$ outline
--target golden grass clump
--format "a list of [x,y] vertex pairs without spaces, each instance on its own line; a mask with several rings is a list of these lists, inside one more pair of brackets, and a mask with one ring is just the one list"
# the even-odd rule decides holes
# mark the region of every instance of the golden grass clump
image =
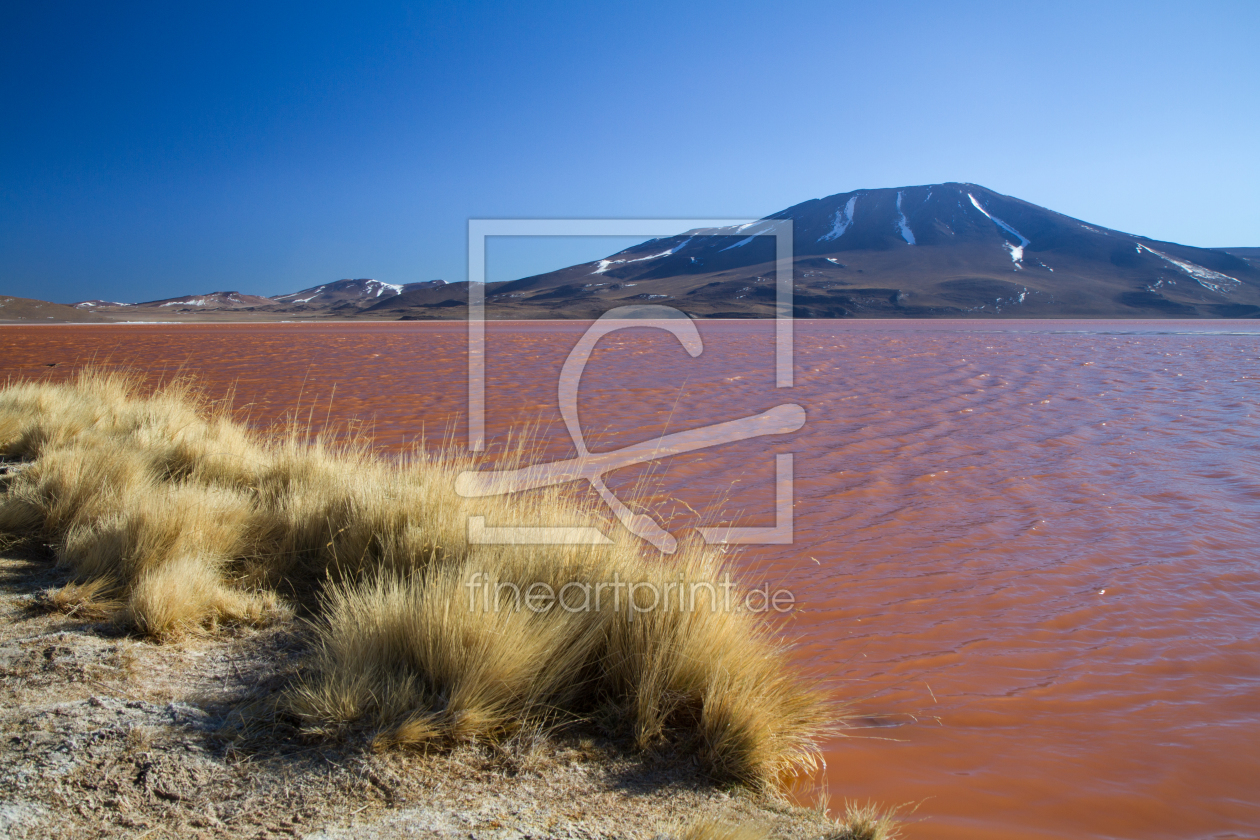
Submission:
[[70,583],[60,588],[46,592],[49,606],[56,611],[81,618],[90,619],[105,619],[118,612],[122,605],[104,594],[114,589],[114,583],[108,576],[89,580],[84,583]]
[[688,825],[678,836],[678,840],[769,840],[773,836],[769,829],[760,824],[732,823],[714,818],[703,818]]
[[894,840],[902,836],[899,824],[895,818],[901,807],[885,810],[874,804],[859,805],[855,803],[847,803],[844,816],[839,822],[837,830],[828,834],[825,840]]
[[249,430],[184,379],[147,392],[125,375],[89,371],[67,384],[23,382],[0,389],[0,457],[29,465],[0,478],[0,534],[48,543],[75,581],[50,598],[61,610],[92,609],[157,640],[210,631],[224,623],[262,624],[299,610],[310,616],[312,660],[280,698],[280,708],[311,735],[369,729],[378,747],[506,739],[525,728],[586,718],[626,736],[641,750],[668,744],[693,750],[716,775],[768,790],[815,766],[817,736],[826,728],[828,707],[820,693],[791,674],[783,645],[762,617],[739,609],[743,594],[729,583],[719,555],[700,544],[686,544],[671,558],[650,557],[631,539],[608,546],[526,546],[470,544],[467,517],[478,514],[496,525],[589,524],[594,514],[552,490],[520,497],[461,498],[453,490],[455,475],[477,463],[448,451],[389,460],[373,456],[366,444],[310,438],[293,425],[270,437]]

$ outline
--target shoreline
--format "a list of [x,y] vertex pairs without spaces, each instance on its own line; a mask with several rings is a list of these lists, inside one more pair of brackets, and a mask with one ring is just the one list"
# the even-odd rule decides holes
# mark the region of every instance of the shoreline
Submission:
[[[890,818],[870,808],[849,810],[839,823],[787,803],[819,766],[818,739],[836,731],[841,707],[786,664],[787,645],[761,616],[700,598],[688,607],[617,601],[583,610],[513,604],[503,588],[549,585],[561,593],[612,572],[643,587],[719,581],[721,555],[689,542],[666,564],[627,545],[495,546],[472,542],[464,522],[471,508],[450,490],[453,476],[475,463],[455,453],[385,462],[360,445],[307,437],[298,426],[266,436],[242,426],[183,379],[149,390],[133,377],[88,370],[69,383],[14,383],[0,390],[0,585],[5,615],[0,640],[7,741],[0,753],[0,823],[39,836],[109,819],[114,827],[183,834],[189,825],[220,836],[229,824],[311,837],[361,836],[366,828],[340,824],[376,804],[356,786],[375,789],[406,836],[452,837],[493,828],[499,837],[549,836],[563,822],[565,835],[724,838],[733,819],[744,837],[892,838]],[[503,498],[475,509],[503,522],[592,515],[562,495],[545,494],[526,505]],[[463,607],[468,580],[495,581],[492,595]],[[303,823],[272,822],[301,804]],[[248,803],[265,794],[273,803],[254,813]],[[307,822],[322,820],[328,830],[309,835]]]

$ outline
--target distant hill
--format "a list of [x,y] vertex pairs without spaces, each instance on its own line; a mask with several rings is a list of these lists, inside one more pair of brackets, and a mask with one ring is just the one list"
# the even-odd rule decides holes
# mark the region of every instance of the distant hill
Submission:
[[58,322],[102,322],[107,320],[96,314],[79,310],[72,306],[34,299],[6,296],[0,296],[0,323],[9,322],[37,323]]
[[[763,222],[712,231],[691,231],[641,244],[599,260],[486,288],[490,317],[593,317],[615,306],[644,302],[665,303],[699,317],[771,317],[775,298],[774,238],[758,235],[767,220],[792,219],[794,226],[794,304],[797,317],[831,318],[1048,317],[1183,318],[1260,316],[1260,268],[1252,262],[1260,249],[1204,249],[1150,239],[1093,225],[974,184],[950,183],[912,187],[860,190],[808,201],[768,216]],[[404,298],[414,316],[441,317],[451,304],[426,297]]]

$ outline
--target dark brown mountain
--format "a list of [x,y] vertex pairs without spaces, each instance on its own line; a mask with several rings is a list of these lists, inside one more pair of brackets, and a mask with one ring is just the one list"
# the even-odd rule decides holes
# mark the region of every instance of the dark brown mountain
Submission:
[[[1158,241],[1093,225],[973,184],[952,183],[901,188],[861,190],[808,201],[766,217],[793,220],[794,312],[799,317],[1051,317],[1184,318],[1260,316],[1260,266],[1252,263],[1259,249],[1205,249]],[[691,231],[637,245],[602,260],[486,287],[488,318],[592,318],[612,307],[635,303],[665,303],[699,317],[771,317],[775,298],[774,239],[757,234],[768,226],[763,222],[735,228]],[[369,309],[419,317],[464,317],[466,293],[461,285],[399,296]]]

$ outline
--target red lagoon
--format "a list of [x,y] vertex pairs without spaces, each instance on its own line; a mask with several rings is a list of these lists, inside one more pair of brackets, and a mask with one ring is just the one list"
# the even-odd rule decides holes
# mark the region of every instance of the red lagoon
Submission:
[[[825,676],[858,714],[846,736],[827,745],[827,781],[834,801],[921,802],[908,836],[925,840],[1004,838],[1217,838],[1260,836],[1260,330],[1260,322],[983,322],[797,321],[793,388],[775,388],[773,327],[768,322],[700,322],[705,351],[693,359],[664,331],[638,328],[606,336],[586,367],[577,404],[590,448],[604,451],[798,402],[808,421],[794,434],[731,443],[615,473],[608,484],[623,495],[644,478],[672,532],[685,534],[702,518],[751,526],[774,524],[775,453],[794,453],[794,544],[744,547],[735,559],[745,581],[792,590],[798,606],[783,623],[803,667]],[[62,377],[86,363],[132,366],[154,377],[193,372],[264,426],[295,410],[316,426],[359,418],[382,450],[465,439],[467,356],[463,323],[337,324],[0,326],[0,376]],[[539,422],[538,461],[575,454],[556,407],[559,369],[587,325],[573,321],[487,324],[486,421],[491,446],[523,422]]]

